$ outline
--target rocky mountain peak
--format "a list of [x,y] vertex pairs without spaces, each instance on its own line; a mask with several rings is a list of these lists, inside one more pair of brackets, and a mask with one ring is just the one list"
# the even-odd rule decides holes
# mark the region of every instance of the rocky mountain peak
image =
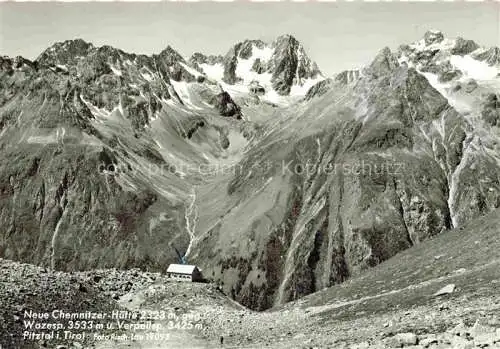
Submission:
[[160,59],[164,60],[167,65],[172,65],[177,62],[185,62],[185,61],[181,54],[180,54],[174,49],[169,45],[164,49],[158,55]]
[[21,56],[17,56],[13,58],[11,58],[7,56],[0,56],[0,72],[7,72],[9,73],[15,70],[22,70],[31,69],[35,68],[35,64],[29,60]]
[[223,61],[224,57],[220,55],[206,55],[202,53],[198,52],[195,52],[189,59],[189,63],[195,66],[198,64],[208,64],[212,65],[216,64],[224,62]]
[[50,65],[61,64],[61,65],[74,63],[78,58],[88,56],[95,47],[90,43],[80,38],[71,40],[67,40],[63,42],[58,42],[54,44],[44,51],[42,53],[36,60],[38,62],[45,65]]
[[202,63],[206,63],[207,59],[207,57],[205,54],[198,52],[194,52],[196,53],[193,53],[189,60],[190,60],[190,62]]
[[305,55],[305,50],[301,44],[296,38],[289,34],[285,34],[280,36],[274,41],[272,45],[274,49],[274,56],[283,59],[291,59],[291,56],[294,56],[294,58],[299,58],[298,55]]
[[435,43],[440,43],[445,39],[444,35],[441,31],[435,30],[428,30],[424,35],[424,39],[425,43],[427,46]]
[[[454,93],[460,91],[469,94],[478,86],[475,80],[485,81],[487,91],[492,87],[490,81],[496,80],[499,71],[495,67],[500,61],[500,49],[495,47],[488,49],[482,48],[474,41],[462,37],[448,38],[439,31],[428,31],[421,40],[405,45],[400,46],[398,53],[399,62],[405,62],[410,66],[427,75],[434,87],[441,90],[451,88]],[[465,111],[470,101],[463,101],[459,106],[453,102],[461,96],[454,96],[451,100],[453,105]]]
[[474,58],[485,62],[490,66],[494,66],[495,65],[500,64],[500,48],[496,47],[492,47],[487,50],[478,53],[474,55]]
[[104,45],[104,46],[99,47],[94,51],[98,54],[97,55],[106,57],[108,61],[116,62],[121,58],[126,56],[129,59],[136,55],[126,53],[123,51],[114,47],[108,45]]
[[[199,52],[195,52],[189,59],[189,63],[193,66],[198,69],[199,68],[198,64],[205,64],[209,63],[213,64],[218,63],[211,57],[215,57],[213,56],[208,56]],[[222,61],[222,57],[220,57],[220,61],[218,62]]]
[[365,72],[372,76],[377,77],[385,75],[396,69],[399,65],[396,55],[392,53],[388,47],[385,47],[377,54],[375,58],[372,62],[365,70]]
[[285,34],[278,36],[275,41],[274,44],[278,46],[278,45],[282,45],[295,46],[300,45],[300,43],[293,35],[289,34]]
[[307,55],[303,46],[296,38],[288,34],[279,36],[273,43],[274,52],[267,70],[272,73],[273,88],[280,94],[285,95],[289,94],[293,85],[297,85],[301,86],[306,79],[314,79],[321,75],[319,68]]
[[7,56],[0,56],[0,70],[8,70],[11,68],[12,64],[12,60]]
[[248,39],[244,41],[235,45],[235,49],[237,52],[238,57],[242,58],[243,59],[249,59],[252,55],[254,52],[254,48],[260,49],[264,49],[267,45],[261,40],[252,40]]
[[451,54],[463,56],[471,53],[480,47],[479,46],[478,44],[472,40],[467,40],[461,37],[459,37],[455,40],[455,44],[454,46],[451,50]]
[[435,54],[437,52],[442,52],[447,54],[464,56],[473,52],[479,48],[478,44],[472,40],[465,39],[460,37],[453,39],[446,37],[441,31],[435,30],[429,30],[424,34],[424,38],[409,45],[402,45],[401,48],[404,51],[415,51],[422,57]]
[[312,86],[308,91],[304,99],[307,101],[310,100],[315,97],[320,97],[329,91],[332,87],[335,81],[331,78],[327,78]]
[[[267,43],[261,40],[252,40],[248,39],[233,46],[223,58],[223,73],[221,79],[228,84],[244,84],[249,86],[252,81],[256,81],[267,90],[274,90],[280,95],[290,95],[294,86],[301,88],[309,81],[322,79],[322,75],[317,65],[309,58],[300,42],[289,33],[278,37],[271,43]],[[303,95],[308,91],[315,81],[304,88]]]

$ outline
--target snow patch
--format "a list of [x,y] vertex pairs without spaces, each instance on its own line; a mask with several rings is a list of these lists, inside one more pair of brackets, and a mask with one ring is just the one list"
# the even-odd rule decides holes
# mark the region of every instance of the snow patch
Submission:
[[311,87],[315,85],[317,83],[325,79],[323,76],[319,76],[316,78],[305,79],[301,85],[293,85],[291,88],[290,95],[293,96],[305,96]]
[[452,39],[445,38],[442,42],[438,42],[427,45],[426,44],[424,39],[419,40],[409,45],[410,48],[420,52],[426,50],[449,50],[453,48],[456,44],[456,40]]
[[152,74],[148,72],[143,72],[145,73],[141,73],[141,76],[146,80],[149,82],[153,81],[154,78]]
[[122,76],[122,74],[121,70],[117,68],[110,64],[109,65],[114,74],[118,76]]
[[222,80],[224,75],[224,68],[222,64],[221,63],[217,63],[213,65],[212,65],[204,63],[198,65],[200,66],[200,67],[208,78],[214,80]]
[[202,76],[202,74],[198,71],[187,65],[181,62],[178,63],[188,72],[195,77]]
[[267,86],[271,86],[271,82],[272,74],[267,72],[260,74],[254,71],[252,71],[252,67],[256,59],[238,59],[238,64],[236,68],[236,76],[242,79],[244,84],[249,84],[253,81],[259,82],[262,86],[266,87]]
[[193,104],[191,96],[189,89],[189,84],[186,82],[182,81],[178,82],[171,79],[171,83],[174,89],[177,93],[180,98],[185,105],[191,107],[191,108],[200,110],[203,108],[197,107],[197,106]]
[[471,112],[471,105],[455,97],[449,92],[452,86],[452,83],[443,83],[439,82],[437,75],[433,73],[423,72],[419,71],[419,73],[423,75],[428,81],[431,85],[434,88],[443,96],[447,99],[449,104],[459,112],[462,113],[467,113]]
[[265,45],[262,49],[254,45],[252,48],[252,59],[256,60],[258,58],[262,61],[268,62],[271,59],[274,52],[274,49]]
[[264,64],[268,62],[271,58],[275,50],[266,46],[262,48],[252,45],[252,56],[247,59],[243,59],[238,57],[238,62],[235,73],[237,77],[243,78],[243,84],[247,85],[254,81],[258,81],[267,91],[272,86],[271,82],[272,74],[267,72],[260,74],[254,71],[252,71],[252,67],[256,60],[258,59]]
[[450,63],[456,68],[462,71],[466,75],[470,78],[477,80],[490,80],[495,79],[500,72],[499,68],[490,66],[486,63],[481,61],[476,60],[470,56],[463,56],[452,55],[450,58]]

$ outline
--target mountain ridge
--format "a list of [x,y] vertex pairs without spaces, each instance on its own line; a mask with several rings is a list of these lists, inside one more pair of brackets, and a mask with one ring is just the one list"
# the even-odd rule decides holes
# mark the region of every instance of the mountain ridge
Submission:
[[[76,65],[79,58],[92,54],[104,54],[110,56],[113,62],[122,57],[133,60],[138,59],[144,61],[148,58],[158,57],[169,66],[174,66],[178,63],[186,64],[190,67],[202,74],[206,74],[200,64],[210,65],[223,64],[224,68],[224,77],[220,79],[232,85],[243,79],[235,74],[236,65],[234,61],[240,58],[249,59],[252,52],[252,45],[256,45],[255,48],[266,48],[273,49],[277,46],[281,51],[270,56],[269,67],[265,69],[256,67],[267,62],[258,62],[252,69],[262,74],[266,71],[272,74],[272,88],[276,90],[279,95],[288,95],[292,86],[296,84],[301,85],[304,79],[322,76],[316,64],[308,58],[301,44],[290,34],[279,35],[270,45],[261,40],[246,40],[233,45],[225,55],[211,55],[207,56],[199,52],[193,53],[189,58],[185,58],[169,45],[158,53],[154,53],[150,55],[130,53],[108,45],[97,46],[80,38],[56,42],[43,51],[32,61],[36,65],[42,65],[63,66],[67,64]],[[193,73],[188,74],[185,69],[175,68],[182,70],[188,80],[192,79]],[[290,63],[283,64],[284,59]],[[234,52],[238,51],[234,57]]]
[[[436,31],[422,41],[397,50],[382,49],[364,69],[344,72],[293,95],[301,81],[319,73],[294,38],[285,35],[273,48],[260,41],[243,41],[226,56],[233,84],[224,81],[224,70],[218,70],[218,80],[199,72],[214,64],[223,65],[220,56],[183,58],[171,46],[152,56],[130,54],[107,46],[97,48],[79,40],[55,45],[70,52],[46,51],[37,62],[2,58],[0,74],[0,151],[5,161],[0,166],[0,222],[3,227],[1,257],[70,270],[110,267],[161,270],[178,259],[172,245],[185,252],[189,262],[196,263],[233,298],[252,309],[263,310],[344,281],[388,259],[400,251],[497,208],[500,204],[500,170],[496,76],[479,75],[474,93],[463,92],[474,86],[461,78],[470,75],[463,64],[472,62],[475,50],[461,56],[451,53],[456,44],[435,48],[445,42]],[[267,77],[247,87],[236,79],[242,70],[251,76]],[[462,87],[443,86],[436,75],[443,74]],[[459,47],[468,52],[474,45],[461,41]],[[458,61],[464,72],[453,76]],[[470,109],[465,113],[457,100]],[[484,99],[479,91],[490,93]]]

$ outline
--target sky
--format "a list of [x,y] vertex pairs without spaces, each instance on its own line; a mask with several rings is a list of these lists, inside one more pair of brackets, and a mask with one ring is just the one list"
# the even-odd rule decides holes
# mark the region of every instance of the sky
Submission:
[[46,48],[58,41],[81,38],[96,45],[110,45],[128,52],[148,54],[157,53],[169,45],[188,58],[193,52],[202,52],[206,54],[225,54],[233,44],[246,39],[259,39],[270,42],[281,34],[292,34],[302,43],[310,57],[316,62],[325,75],[331,75],[347,69],[358,68],[366,64],[385,46],[395,49],[401,44],[412,42],[421,38],[428,29],[438,29],[451,38],[461,36],[475,41],[484,46],[500,46],[500,2],[479,3],[475,2],[374,2],[300,3],[284,2],[253,3],[242,0],[233,3],[213,2],[136,2],[126,3],[110,2],[100,3],[92,2],[0,3],[0,55],[16,56],[20,55],[33,60]]

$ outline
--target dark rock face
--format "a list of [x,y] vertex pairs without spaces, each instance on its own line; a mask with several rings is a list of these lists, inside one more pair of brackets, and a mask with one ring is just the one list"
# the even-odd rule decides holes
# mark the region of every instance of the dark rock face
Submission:
[[492,126],[500,126],[500,99],[499,95],[494,93],[490,93],[484,97],[484,100],[482,104],[482,110],[481,114],[483,119]]
[[0,69],[5,70],[12,72],[12,70],[23,71],[37,70],[37,65],[33,62],[20,56],[16,56],[16,57],[12,59],[8,57],[4,57],[0,58]]
[[451,69],[453,70],[444,71],[439,74],[438,79],[439,82],[448,82],[452,80],[460,78],[462,75],[461,71],[456,69]]
[[222,63],[223,59],[223,57],[219,55],[211,55],[207,56],[201,53],[197,52],[192,55],[189,61],[192,63],[197,63],[199,64],[204,63],[213,65],[214,64],[218,63]]
[[[418,73],[414,69],[410,68],[407,72],[407,97],[410,104],[410,108],[414,109],[415,113],[413,113],[412,120],[417,121],[423,120],[428,121],[434,119],[449,107],[447,100],[437,91],[430,85],[426,78]],[[429,103],[424,103],[418,99],[423,98]]]
[[264,73],[266,70],[266,65],[261,62],[260,58],[257,58],[254,62],[252,66],[252,71],[254,71],[260,74]]
[[158,55],[153,55],[153,59],[156,67],[156,69],[160,70],[163,76],[167,76],[175,81],[181,81],[192,82],[196,80],[195,76],[194,76],[183,66],[180,64],[182,63],[186,64],[186,62],[182,56],[179,53],[169,46],[165,50],[161,51]]
[[474,58],[487,63],[488,65],[493,66],[500,63],[500,48],[497,47],[493,47],[485,51],[474,56]]
[[[141,228],[145,217],[160,203],[153,192],[146,190],[133,194],[123,191],[114,178],[97,172],[102,163],[109,169],[113,169],[112,165],[100,161],[98,156],[83,149],[74,151],[64,150],[58,154],[55,147],[37,150],[31,149],[33,156],[24,156],[23,150],[3,152],[7,159],[17,162],[18,166],[1,166],[0,171],[6,182],[1,184],[1,206],[18,212],[15,217],[9,218],[2,216],[2,221],[7,218],[6,243],[2,245],[2,255],[7,258],[47,265],[57,269],[70,270],[81,269],[103,265],[125,268],[136,266],[150,268],[160,268],[165,261],[165,256],[152,257],[151,251],[143,251],[133,257],[135,248],[133,241],[148,233],[147,229]],[[82,240],[70,238],[71,233],[86,237]],[[76,248],[80,253],[74,255]]]
[[478,84],[474,79],[470,79],[465,82],[465,92],[470,93],[471,93],[477,89],[478,85]]
[[229,84],[234,84],[237,82],[241,81],[242,79],[236,76],[236,70],[238,62],[238,60],[237,56],[230,51],[230,52],[224,59],[224,70],[223,81]]
[[207,63],[208,57],[205,55],[199,52],[195,52],[189,59],[191,63],[196,63],[200,64]]
[[239,47],[238,52],[238,56],[243,59],[249,59],[252,55],[254,46],[258,48],[262,48],[266,45],[263,41],[259,40],[245,40]]
[[51,65],[60,64],[64,65],[69,64],[71,65],[76,63],[79,58],[87,56],[95,47],[90,43],[88,43],[81,39],[77,39],[73,40],[69,40],[62,42],[56,43],[52,46],[43,52],[36,60],[41,65]]
[[249,59],[252,55],[252,50],[254,46],[261,48],[265,45],[261,40],[246,40],[243,42],[238,43],[232,47],[226,55],[223,60],[224,70],[224,74],[223,81],[229,84],[234,84],[242,80],[241,77],[236,76],[236,68],[238,64],[238,58],[245,59]]
[[444,36],[442,32],[436,31],[427,31],[424,36],[424,39],[425,43],[427,46],[433,44],[442,42],[444,40]]
[[282,35],[273,44],[275,52],[269,63],[268,71],[272,72],[272,79],[273,87],[279,94],[284,95],[290,94],[292,84],[299,82],[303,79],[315,77],[319,74],[319,70],[316,65],[307,57],[301,44],[293,36],[287,35]]
[[[241,109],[237,102],[235,102],[229,93],[223,90],[223,88],[219,85],[217,89],[211,88],[204,88],[200,89],[199,94],[202,101],[207,105],[211,106],[216,110],[218,115],[226,117],[232,117],[238,119],[242,119],[242,114]],[[253,95],[250,92],[249,95]]]
[[333,84],[333,80],[329,78],[326,79],[321,81],[312,86],[308,91],[305,97],[306,100],[309,100],[315,97],[319,97],[325,94],[331,88]]
[[380,51],[372,63],[365,69],[365,73],[369,74],[375,77],[377,77],[391,73],[395,69],[399,66],[396,56],[392,53],[388,47],[386,47]]
[[415,57],[415,61],[420,63],[424,66],[432,64],[438,54],[439,54],[440,50],[439,49],[435,49],[433,50],[427,50],[419,52],[416,53]]
[[275,60],[270,63],[273,74],[272,80],[273,82],[273,87],[279,94],[284,95],[289,93],[295,77],[295,73],[299,64],[297,55],[295,53],[298,48],[299,43],[296,39],[290,36],[282,36],[276,42],[276,47],[277,55],[275,56]]
[[190,57],[189,62],[190,65],[201,73],[203,72],[199,65],[200,64],[211,64],[209,65],[219,64],[223,63],[224,59],[225,58],[219,55],[211,55],[207,56],[201,53],[197,52]]
[[344,85],[350,84],[351,83],[357,80],[360,76],[360,71],[358,70],[347,70],[342,72],[335,77],[335,81],[336,81]]
[[215,105],[218,110],[220,115],[229,117],[233,117],[237,119],[241,119],[241,111],[239,107],[232,99],[230,95],[226,92],[222,92],[216,96],[211,104]]
[[12,59],[6,56],[1,56],[0,59],[0,71],[4,72],[8,72],[12,71],[13,67],[12,68],[13,64]]
[[479,45],[472,40],[466,40],[460,37],[456,39],[456,43],[454,47],[451,50],[451,54],[455,55],[459,55],[461,56],[469,54],[479,48]]
[[265,93],[265,88],[258,83],[257,81],[254,81],[250,84],[249,89],[249,90],[251,94],[259,96],[260,95],[264,95]]
[[431,61],[432,62],[427,62],[427,64],[420,69],[424,72],[428,72],[436,74],[439,82],[448,82],[452,80],[460,78],[462,75],[461,71],[453,67],[449,61],[441,62],[437,64]]
[[167,46],[167,48],[160,52],[158,56],[159,59],[166,64],[166,65],[171,66],[178,62],[185,62],[183,57],[175,50],[170,46]]

